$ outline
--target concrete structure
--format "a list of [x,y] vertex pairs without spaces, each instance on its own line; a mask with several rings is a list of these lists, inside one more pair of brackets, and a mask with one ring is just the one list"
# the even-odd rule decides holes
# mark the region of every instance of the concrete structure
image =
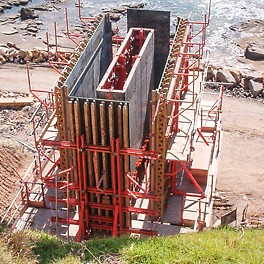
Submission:
[[139,10],[137,9],[128,9],[127,16],[127,28],[130,29],[131,27],[142,28],[149,28],[155,30],[155,37],[154,60],[154,70],[155,74],[154,79],[154,85],[153,89],[158,87],[164,70],[164,68],[168,58],[170,45],[170,12],[166,11]]
[[[80,241],[94,231],[107,232],[115,236],[133,233],[144,235],[155,235],[178,231],[182,228],[173,228],[174,224],[192,226],[194,230],[199,230],[210,223],[209,219],[215,182],[215,163],[219,153],[220,121],[222,102],[222,89],[218,100],[203,108],[204,74],[200,71],[207,23],[196,23],[183,19],[179,19],[169,50],[169,25],[168,12],[144,11],[140,12],[128,11],[128,25],[134,25],[136,19],[140,23],[139,28],[131,28],[110,64],[109,47],[109,19],[101,16],[94,20],[87,39],[77,47],[54,88],[50,104],[41,102],[47,113],[53,112],[39,136],[36,124],[34,129],[38,156],[36,163],[38,175],[29,181],[25,181],[22,195],[26,213],[34,213],[33,221],[39,221],[38,213],[30,209],[37,206],[51,209],[54,214],[50,218],[52,228],[59,234],[66,231],[68,237],[75,236]],[[154,22],[154,29],[141,28],[141,22],[147,27],[151,17]],[[25,214],[17,222],[16,228],[26,222]],[[33,197],[37,186],[41,186],[39,195]],[[153,87],[153,71],[158,85]],[[47,209],[39,209],[40,215]],[[165,36],[158,33],[161,28]],[[123,40],[115,36],[112,40]],[[203,160],[198,159],[203,152]]]

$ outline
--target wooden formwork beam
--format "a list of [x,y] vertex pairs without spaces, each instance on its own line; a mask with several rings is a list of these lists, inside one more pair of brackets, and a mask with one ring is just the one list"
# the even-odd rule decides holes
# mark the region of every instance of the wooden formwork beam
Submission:
[[[98,129],[98,115],[96,101],[93,101],[91,104],[91,115],[92,133],[92,142],[94,145],[98,145],[99,143],[99,136],[98,136],[100,132]],[[99,176],[100,167],[99,158],[99,154],[98,152],[94,152],[92,156],[93,160],[94,175],[95,179],[95,184],[97,188],[99,188],[100,174]],[[98,193],[96,196],[97,202],[101,203],[101,197]],[[98,215],[101,216],[101,209],[98,209]]]
[[[85,129],[84,133],[85,137],[85,143],[88,144],[92,144],[92,133],[91,114],[91,110],[89,101],[85,101],[87,102],[84,102],[84,123]],[[95,182],[93,166],[93,157],[92,159],[93,154],[91,152],[87,152],[87,173],[86,177],[87,179],[87,183],[89,187],[93,187],[95,186]],[[91,202],[95,202],[96,200],[95,196],[93,193],[89,193],[89,199]],[[91,210],[91,214],[94,215],[96,210],[97,209],[92,208]]]
[[[126,104],[124,104],[123,109],[123,142],[124,142],[123,146],[125,149],[129,147],[129,112],[128,105]],[[128,155],[124,156],[124,172],[123,176],[125,184],[124,185],[125,190],[129,189],[129,180],[127,176],[126,178],[126,174],[130,172],[130,160]],[[126,227],[130,227],[130,221],[131,221],[129,213],[125,213],[125,221],[126,221],[125,225]],[[130,204],[130,200],[127,196],[127,198],[125,198],[125,205],[127,208]]]

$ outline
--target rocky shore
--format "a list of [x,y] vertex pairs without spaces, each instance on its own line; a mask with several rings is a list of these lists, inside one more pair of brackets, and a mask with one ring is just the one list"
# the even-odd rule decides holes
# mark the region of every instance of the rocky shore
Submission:
[[[43,20],[43,14],[60,9],[65,0],[49,0],[36,4],[29,0],[12,0],[6,1],[0,0],[0,17],[0,64],[13,63],[24,64],[26,59],[37,64],[47,62],[48,60],[53,61],[59,60],[55,52],[52,48],[54,45],[54,38],[49,41],[50,51],[48,54],[46,46],[47,42],[43,28],[43,24],[52,24],[48,21]],[[219,82],[224,83],[227,93],[231,94],[237,97],[250,97],[260,99],[264,99],[264,88],[263,84],[264,70],[264,21],[258,20],[251,20],[240,24],[231,26],[229,34],[234,40],[235,45],[240,51],[241,55],[226,65],[221,65],[214,63],[209,67],[207,78],[209,88],[214,87],[213,82]],[[127,8],[142,8],[146,5],[142,2],[123,5],[112,8],[102,7],[101,13],[109,13],[112,20],[117,21],[126,14]],[[74,47],[67,38],[65,30],[58,34],[60,48],[64,48],[68,50]],[[83,34],[86,30],[81,24],[71,28],[71,33],[76,33]],[[5,14],[4,11],[17,7],[19,11],[15,14]]]
[[264,98],[264,27],[264,21],[260,20],[249,20],[249,21],[232,26],[230,28],[229,38],[233,39],[233,42],[239,51],[240,55],[234,58],[226,65],[220,65],[216,63],[211,65],[210,66],[208,71],[207,80],[213,82],[223,82],[226,88],[226,92],[237,97],[248,97],[260,99],[260,100]]
[[224,67],[219,67],[209,66],[208,70],[207,79],[208,82],[207,87],[213,89],[215,86],[215,82],[223,83],[226,89],[226,93],[230,94],[236,97],[241,97],[246,98],[248,97],[253,98],[260,99],[264,98],[264,82],[263,78],[264,76],[264,72],[258,71],[254,71],[244,72],[240,70],[232,68]]

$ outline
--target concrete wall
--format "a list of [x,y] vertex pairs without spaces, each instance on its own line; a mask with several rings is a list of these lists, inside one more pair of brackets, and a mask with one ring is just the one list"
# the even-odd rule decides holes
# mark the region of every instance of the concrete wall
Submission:
[[154,66],[154,84],[155,88],[158,88],[159,82],[162,76],[166,62],[169,52],[170,30],[170,12],[166,11],[141,10],[133,9],[128,9],[127,16],[127,25],[128,31],[131,27],[144,28],[150,28],[155,30],[155,43]]
[[[129,74],[122,90],[115,90],[111,91],[111,99],[119,101],[127,101],[129,105],[129,121],[130,143],[130,147],[135,148],[140,148],[144,132],[145,122],[147,115],[147,111],[149,100],[150,92],[153,87],[154,83],[153,75],[154,71],[154,30],[149,30],[148,35]],[[102,80],[97,89],[97,98],[104,99],[109,99],[109,91],[105,89],[102,89],[104,83],[109,75],[117,60],[117,57],[116,57],[110,66]],[[118,56],[119,52],[124,48],[126,42],[132,34],[133,28],[131,28],[118,52],[116,56]]]
[[154,60],[154,33],[152,32],[147,38],[131,71],[125,84],[126,91],[125,100],[129,102],[129,120],[130,142],[130,147],[135,148],[140,148],[144,132],[144,127],[146,120],[149,101],[150,92],[153,86]]
[[109,20],[105,17],[101,22],[93,35],[90,40],[83,53],[80,57],[73,70],[71,74],[68,78],[66,82],[70,91],[69,96],[86,98],[91,97],[95,97],[95,90],[108,67],[112,59],[112,37],[111,24]]

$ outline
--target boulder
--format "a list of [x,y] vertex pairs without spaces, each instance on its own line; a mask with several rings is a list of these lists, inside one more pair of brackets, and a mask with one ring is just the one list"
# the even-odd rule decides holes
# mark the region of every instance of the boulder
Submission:
[[29,1],[30,0],[20,0],[19,4],[22,5],[27,5]]
[[249,79],[249,88],[253,96],[256,97],[260,94],[261,94],[264,89],[264,88],[262,83],[256,82],[251,79],[250,81]]
[[235,69],[229,69],[230,72],[234,78],[237,84],[240,84],[242,80],[242,75],[240,71]]
[[21,8],[20,14],[21,16],[21,20],[32,19],[39,17],[33,13],[35,12],[32,10],[33,9],[28,8]]
[[0,56],[1,56],[5,55],[8,51],[9,50],[5,47],[0,47]]
[[248,91],[249,89],[249,79],[243,78],[241,82],[241,85],[245,91]]
[[142,8],[146,5],[143,3],[133,3],[128,7],[138,9],[141,8]]
[[31,52],[32,52],[32,54],[33,58],[38,58],[40,54],[40,51],[39,50],[34,48]]
[[18,32],[13,26],[6,24],[8,25],[5,25],[1,26],[1,33],[5,34],[6,35],[10,35],[17,34]]
[[38,31],[38,29],[34,27],[31,27],[27,28],[27,31],[33,33],[37,33]]
[[[44,60],[47,60],[49,56],[48,57],[48,52],[46,51],[41,51],[41,54]],[[66,57],[66,59],[67,59],[67,58]],[[68,59],[69,59],[69,58],[68,57]]]
[[24,59],[25,59],[27,55],[26,50],[22,49],[20,49],[18,53],[19,58]]
[[6,60],[4,56],[0,55],[0,65],[3,64],[7,63],[6,62]]
[[122,14],[126,13],[127,9],[127,7],[121,6],[120,7],[114,8],[111,10],[111,12],[116,13],[122,13]]
[[217,72],[217,81],[225,83],[225,86],[228,88],[234,88],[236,85],[236,81],[232,74],[231,74],[229,70],[225,69],[219,69]]
[[264,89],[262,92],[262,96],[264,99]]
[[249,80],[252,79],[257,82],[261,82],[261,83],[263,82],[263,78],[264,74],[263,72],[254,71],[250,71],[246,73],[244,73],[245,78]]
[[27,58],[29,59],[27,60],[31,60],[33,56],[31,51],[29,50],[25,50]]
[[2,7],[0,7],[0,13],[4,13],[4,8]]
[[260,61],[264,60],[264,45],[260,43],[250,43],[247,47],[245,51],[245,57],[248,59],[256,61]]
[[207,80],[209,80],[213,81],[215,78],[216,77],[215,70],[213,67],[214,66],[208,66],[207,76]]
[[109,13],[110,19],[110,20],[115,21],[119,21],[121,17],[120,16],[119,14],[111,13]]
[[16,48],[16,45],[12,42],[8,41],[10,42],[7,42],[6,46],[10,48]]

